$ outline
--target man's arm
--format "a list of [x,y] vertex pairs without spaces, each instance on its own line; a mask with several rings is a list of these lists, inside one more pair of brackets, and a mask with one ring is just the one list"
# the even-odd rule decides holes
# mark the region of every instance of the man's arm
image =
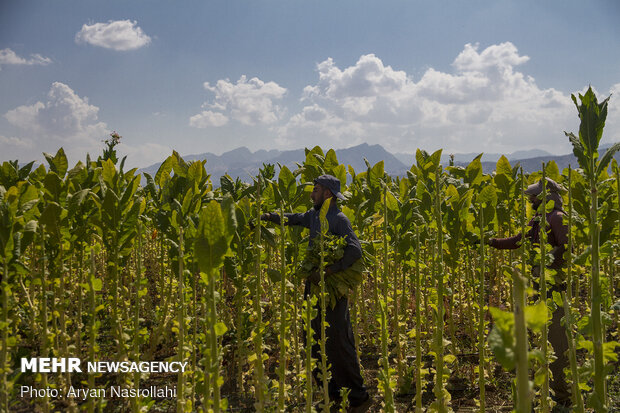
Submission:
[[[284,225],[299,225],[309,229],[310,225],[310,210],[303,213],[285,213],[284,215],[287,219]],[[271,221],[278,225],[280,224],[281,220],[279,214],[272,212],[266,213],[261,216],[261,220]]]
[[490,238],[488,241],[488,245],[494,248],[499,249],[516,249],[520,247],[519,243],[522,238],[522,233],[514,236],[505,238]]

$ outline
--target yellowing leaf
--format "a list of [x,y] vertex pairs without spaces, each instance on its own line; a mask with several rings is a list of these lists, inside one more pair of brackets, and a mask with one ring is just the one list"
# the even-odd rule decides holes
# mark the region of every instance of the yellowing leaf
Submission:
[[537,304],[530,306],[526,306],[525,311],[526,324],[530,328],[535,331],[541,332],[543,328],[545,328],[549,318],[549,313],[545,302],[542,301]]

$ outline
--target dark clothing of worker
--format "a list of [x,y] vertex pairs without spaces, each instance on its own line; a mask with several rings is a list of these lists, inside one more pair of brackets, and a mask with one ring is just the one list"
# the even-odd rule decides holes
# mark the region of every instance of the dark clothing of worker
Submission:
[[[329,390],[330,400],[340,400],[340,390],[345,387],[350,389],[349,400],[351,406],[361,405],[369,396],[364,385],[360,370],[350,318],[347,296],[337,299],[334,308],[327,307],[325,314],[326,321],[329,325],[326,329],[326,351],[328,364],[331,365],[331,379],[329,383]],[[343,257],[338,261],[329,266],[331,274],[346,269],[363,256],[360,243],[352,228],[350,221],[338,208],[332,198],[332,203],[326,215],[330,234],[346,238],[347,243]],[[284,214],[288,218],[287,225],[300,225],[310,230],[310,246],[320,233],[320,227],[319,208],[313,208],[304,213]],[[312,348],[312,357],[320,360],[321,313],[322,309],[317,304],[318,314],[311,322],[316,344]],[[269,220],[279,224],[281,218],[276,214],[270,213]],[[313,373],[318,384],[323,383],[318,374],[320,370],[317,366]],[[304,295],[307,297],[310,291],[310,281],[306,280]]]
[[[548,289],[547,298],[551,298],[554,291],[559,292],[564,291],[566,287],[564,283],[563,272],[565,261],[563,257],[568,240],[568,228],[563,222],[564,212],[561,208],[561,198],[557,192],[551,192],[546,200],[555,200],[555,209],[546,214],[546,222],[547,241],[552,247],[553,262],[546,267],[555,270],[555,283]],[[564,309],[559,305],[553,313],[551,323],[548,329],[548,338],[554,350],[557,359],[549,365],[552,375],[550,386],[554,393],[554,399],[562,405],[570,402],[570,390],[565,379],[564,368],[568,366],[568,359],[566,353],[568,349],[568,341],[565,329],[561,324],[561,320],[564,315]],[[522,233],[511,237],[499,239],[495,238],[489,239],[489,245],[498,249],[515,249],[519,247],[522,237]],[[536,214],[528,224],[532,228],[525,234],[533,245],[538,245],[540,240],[540,214]],[[536,278],[539,274],[539,266],[534,266],[531,271]],[[528,189],[532,188],[535,184]]]
[[[333,273],[344,270],[348,268],[362,256],[361,244],[353,230],[350,222],[344,213],[339,210],[336,204],[333,201],[326,215],[329,227],[328,233],[339,236],[344,237],[347,242],[342,259],[329,266]],[[313,208],[303,213],[286,213],[284,214],[287,219],[286,225],[298,225],[310,229],[309,239],[309,245],[312,246],[314,240],[320,233],[320,225],[319,210]],[[271,212],[271,221],[280,225],[280,216]]]
[[[555,208],[552,212],[546,213],[547,227],[547,243],[553,247],[552,253],[554,260],[548,267],[557,271],[563,268],[565,261],[563,257],[568,240],[568,233],[567,226],[563,223],[564,211]],[[514,236],[500,239],[496,238],[489,239],[489,245],[498,249],[516,249],[520,247],[520,243],[522,238],[522,233]],[[539,214],[532,218],[528,224],[532,228],[525,234],[532,244],[539,244],[540,229]]]

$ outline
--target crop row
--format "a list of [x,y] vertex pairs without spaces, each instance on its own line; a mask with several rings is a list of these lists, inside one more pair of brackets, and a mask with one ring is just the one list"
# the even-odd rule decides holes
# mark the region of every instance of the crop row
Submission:
[[[325,362],[310,357],[311,334],[302,334],[316,314],[316,297],[302,298],[302,282],[296,273],[306,254],[306,234],[299,228],[260,222],[262,212],[301,212],[307,210],[310,183],[321,174],[332,174],[348,185],[343,189],[346,199],[340,206],[362,241],[366,273],[361,285],[349,294],[357,350],[378,352],[377,381],[383,411],[397,411],[397,395],[410,394],[412,409],[451,410],[450,381],[460,377],[471,382],[480,411],[485,411],[488,381],[494,381],[495,366],[502,365],[514,381],[513,399],[516,412],[529,412],[533,403],[545,412],[553,406],[549,385],[553,349],[547,345],[547,326],[554,308],[564,307],[571,365],[567,372],[577,410],[605,411],[611,405],[605,384],[617,361],[618,283],[620,224],[620,169],[612,157],[620,144],[599,155],[598,148],[605,120],[607,100],[599,104],[590,90],[577,105],[582,122],[578,136],[568,133],[580,164],[560,172],[554,162],[541,165],[541,171],[527,175],[502,156],[492,174],[483,173],[479,155],[465,167],[440,165],[441,150],[431,154],[417,150],[415,163],[404,177],[389,177],[380,162],[360,172],[339,163],[333,150],[307,149],[305,162],[293,171],[284,166],[265,165],[250,185],[224,175],[215,189],[204,161],[186,162],[176,152],[164,161],[155,176],[124,170],[124,161],[116,158],[117,135],[107,142],[103,156],[69,167],[63,149],[46,157],[48,166],[5,162],[0,168],[0,259],[2,282],[0,411],[37,407],[42,411],[138,411],[163,408],[164,401],[139,397],[119,400],[91,397],[87,399],[19,398],[20,385],[65,389],[72,385],[92,389],[112,384],[130,388],[151,384],[158,378],[142,373],[20,374],[19,363],[22,357],[79,357],[86,361],[171,360],[190,363],[187,372],[158,379],[177,382],[176,411],[219,411],[250,404],[258,411],[312,410],[316,398],[329,399],[327,392],[316,394],[311,372],[317,366],[327,373]],[[525,201],[524,188],[546,176],[563,185],[569,237],[565,278],[547,268],[550,245],[538,245],[523,242],[521,248],[504,253],[486,248],[486,239],[527,232],[526,221],[536,213]],[[544,286],[565,283],[565,291],[546,295]],[[467,372],[467,354],[478,360]],[[429,384],[433,387],[431,398],[422,399]],[[529,266],[538,265],[541,270],[533,276]]]

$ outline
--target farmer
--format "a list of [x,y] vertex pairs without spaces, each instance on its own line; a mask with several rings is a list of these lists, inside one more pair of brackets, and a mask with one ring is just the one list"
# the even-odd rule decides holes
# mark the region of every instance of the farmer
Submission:
[[[547,292],[548,298],[552,297],[553,291],[560,292],[566,289],[563,272],[565,261],[563,257],[568,239],[568,228],[563,222],[564,212],[562,208],[562,198],[560,193],[566,189],[548,177],[546,186],[547,192],[546,202],[553,201],[554,205],[551,212],[546,213],[546,221],[547,241],[552,247],[553,262],[546,267],[555,271],[554,282]],[[548,330],[548,338],[554,350],[557,359],[549,365],[552,375],[550,386],[554,393],[554,398],[558,405],[570,406],[571,402],[569,388],[565,380],[564,368],[568,366],[568,360],[565,353],[568,349],[568,342],[565,330],[560,321],[564,314],[563,306],[558,306],[553,313],[551,323]],[[489,246],[499,249],[515,249],[519,247],[522,237],[522,233],[508,238],[492,238],[487,241]],[[536,183],[528,186],[525,192],[535,211],[541,205],[542,179]],[[541,215],[538,211],[529,223],[530,229],[526,235],[533,245],[539,245],[540,226],[539,219]],[[532,273],[534,281],[540,276],[540,266],[532,266]],[[538,288],[536,280],[533,285]]]
[[[349,313],[347,296],[337,299],[334,308],[327,307],[325,315],[326,321],[329,325],[326,330],[326,345],[327,361],[331,366],[331,379],[328,386],[330,399],[339,401],[341,388],[350,388],[349,401],[352,412],[364,412],[373,404],[364,385],[360,370]],[[362,256],[361,245],[348,219],[338,208],[336,199],[345,199],[340,190],[340,181],[332,175],[322,175],[314,180],[314,187],[310,196],[314,207],[304,213],[284,214],[288,218],[287,225],[299,225],[310,229],[310,246],[320,233],[320,226],[319,212],[325,200],[332,198],[326,217],[329,225],[329,233],[346,239],[346,245],[343,256],[340,260],[325,268],[325,277],[348,268]],[[306,280],[304,296],[308,297],[312,283],[318,284],[321,277],[317,268]],[[311,322],[317,344],[320,340],[321,308],[317,308],[319,313]],[[277,213],[265,213],[260,219],[280,224],[280,218]],[[319,344],[312,346],[312,357],[319,359]],[[314,372],[315,380],[320,384],[318,367]]]

